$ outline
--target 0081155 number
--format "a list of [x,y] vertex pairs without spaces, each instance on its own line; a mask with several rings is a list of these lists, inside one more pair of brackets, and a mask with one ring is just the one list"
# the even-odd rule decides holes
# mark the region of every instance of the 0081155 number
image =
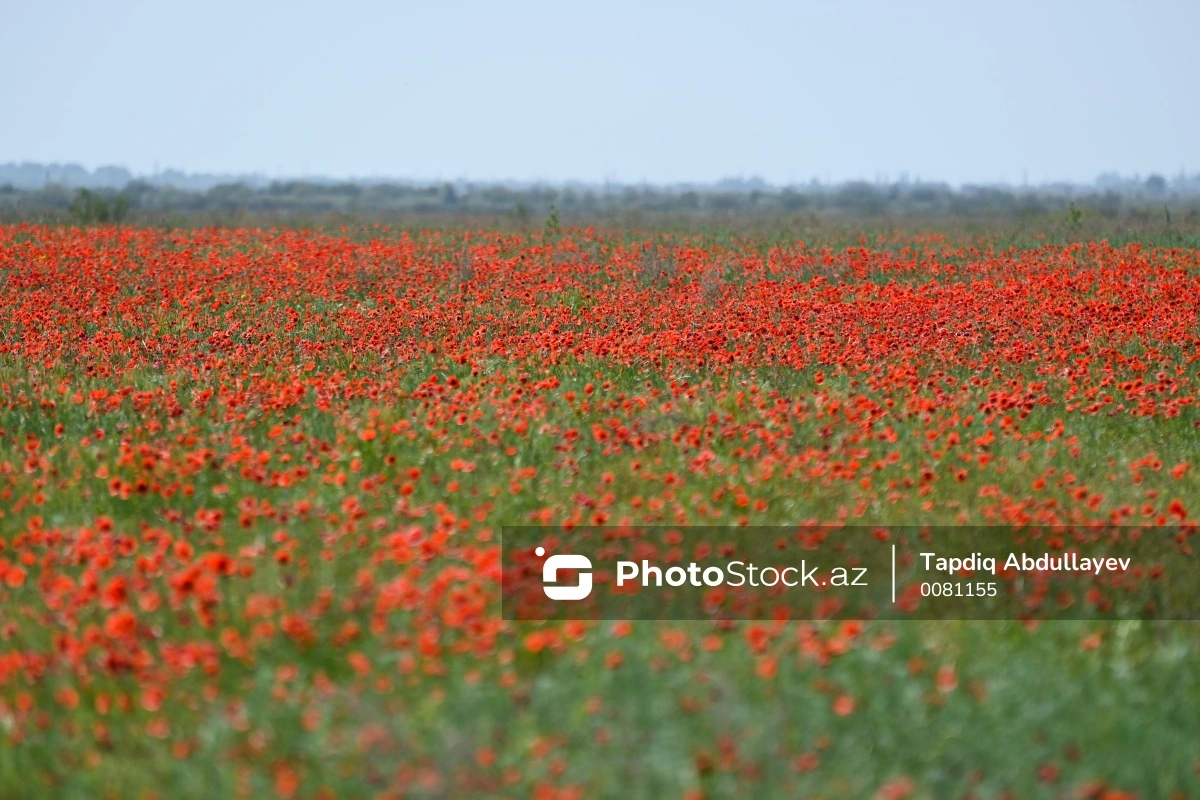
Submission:
[[921,583],[921,597],[984,597],[997,595],[997,584],[988,582],[935,582],[935,583]]

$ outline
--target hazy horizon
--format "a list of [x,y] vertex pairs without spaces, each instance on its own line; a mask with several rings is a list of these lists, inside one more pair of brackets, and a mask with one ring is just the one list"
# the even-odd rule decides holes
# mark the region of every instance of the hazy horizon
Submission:
[[1189,39],[1200,24],[1200,6],[1185,2],[1058,4],[1023,2],[996,4],[839,2],[667,4],[648,9],[629,2],[589,7],[520,2],[504,9],[477,2],[405,5],[343,4],[329,13],[313,2],[213,3],[200,10],[124,0],[101,8],[71,0],[0,8],[0,70],[23,77],[9,85],[9,123],[0,127],[0,162],[77,163],[89,169],[115,164],[142,176],[161,171],[372,179],[675,184],[757,177],[775,185],[908,178],[959,184],[1092,183],[1102,173],[1174,175],[1200,167],[1195,148],[1200,109],[1193,78],[1200,73],[1200,51]]
[[[8,184],[20,189],[40,189],[47,186],[118,188],[141,180],[152,185],[201,190],[214,186],[240,184],[265,187],[272,184],[305,183],[335,186],[341,184],[435,186],[444,185],[484,187],[493,186],[602,189],[607,186],[615,189],[640,188],[665,190],[693,188],[703,190],[802,190],[814,186],[829,190],[863,183],[878,186],[943,186],[957,192],[974,188],[1053,191],[1057,186],[1080,190],[1121,187],[1126,189],[1142,187],[1148,179],[1163,179],[1166,186],[1193,191],[1200,187],[1200,172],[1180,172],[1175,175],[1103,172],[1091,180],[1026,183],[998,181],[957,183],[909,175],[883,175],[872,178],[823,181],[816,179],[788,184],[768,181],[757,175],[731,175],[708,181],[655,182],[651,181],[609,182],[574,179],[541,181],[516,178],[480,180],[465,176],[450,178],[422,179],[401,175],[360,176],[356,175],[292,174],[268,175],[263,173],[197,172],[166,167],[156,172],[138,173],[118,164],[104,164],[90,168],[77,162],[2,162],[0,166],[0,186]],[[86,169],[88,180],[72,180],[76,169]],[[124,173],[125,180],[115,181],[117,173]],[[38,170],[35,181],[31,167]]]

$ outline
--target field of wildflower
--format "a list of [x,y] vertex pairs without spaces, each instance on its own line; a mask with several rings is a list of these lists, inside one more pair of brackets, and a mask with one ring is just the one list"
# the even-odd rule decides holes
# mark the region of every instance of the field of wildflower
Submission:
[[546,232],[95,228],[0,227],[0,799],[613,797],[1200,798],[1200,627],[1187,621],[669,621],[511,622],[499,613],[503,525],[1060,525],[1171,526],[1189,553],[1199,501],[1200,249],[1132,242],[1044,243],[881,234],[835,245],[774,236],[550,230]]

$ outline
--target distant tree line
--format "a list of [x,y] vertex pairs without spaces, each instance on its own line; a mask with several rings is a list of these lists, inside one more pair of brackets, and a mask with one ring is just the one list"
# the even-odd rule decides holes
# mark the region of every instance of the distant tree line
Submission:
[[1060,214],[1114,219],[1127,214],[1174,214],[1176,219],[1194,221],[1200,213],[1200,193],[1179,192],[1156,175],[1138,185],[1102,188],[1065,185],[1021,188],[987,186],[954,188],[946,184],[901,182],[888,184],[854,182],[837,185],[811,184],[780,189],[758,183],[728,183],[710,187],[664,187],[512,186],[488,184],[449,183],[434,185],[292,182],[275,182],[260,187],[239,183],[217,185],[199,192],[133,180],[122,189],[72,189],[55,183],[35,190],[0,184],[0,215],[7,220],[64,220],[83,224],[199,214],[313,216],[341,215],[371,218],[434,214],[441,216],[507,216],[519,222],[541,221],[553,210],[568,222],[623,214],[722,215],[758,215],[937,216],[1018,218]]

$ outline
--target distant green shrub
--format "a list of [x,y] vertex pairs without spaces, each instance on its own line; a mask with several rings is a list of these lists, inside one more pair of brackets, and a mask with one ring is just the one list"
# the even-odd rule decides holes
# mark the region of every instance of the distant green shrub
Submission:
[[74,221],[81,225],[120,223],[127,215],[130,207],[129,199],[123,195],[118,195],[110,200],[103,195],[91,191],[87,189],[80,189],[68,209],[68,213]]

